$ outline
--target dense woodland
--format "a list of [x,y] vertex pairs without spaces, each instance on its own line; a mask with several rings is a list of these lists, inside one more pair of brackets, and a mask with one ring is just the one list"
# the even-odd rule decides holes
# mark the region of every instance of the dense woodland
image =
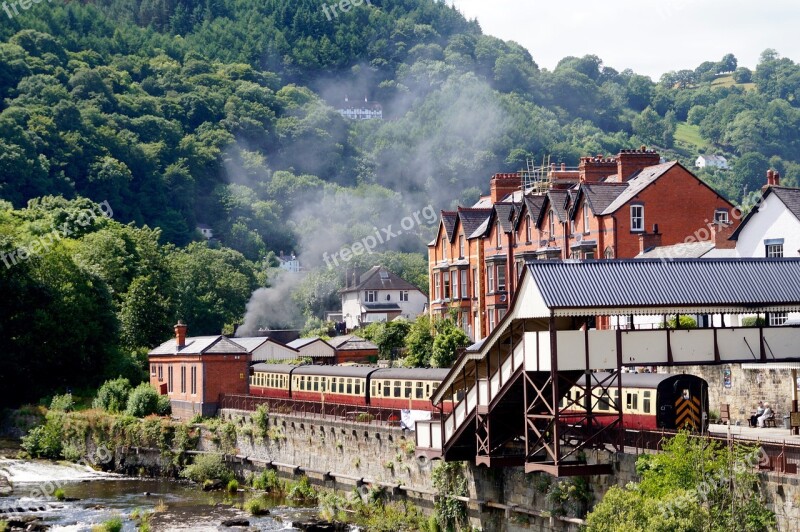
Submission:
[[[732,55],[698,65],[698,69],[666,73],[658,82],[630,71],[616,71],[594,56],[564,58],[553,71],[538,68],[532,51],[487,35],[445,3],[431,0],[374,0],[328,21],[318,0],[99,1],[41,3],[0,24],[0,199],[0,245],[7,252],[29,244],[90,205],[107,201],[114,213],[16,266],[0,268],[1,332],[6,342],[0,373],[10,377],[0,401],[15,402],[58,388],[96,385],[102,377],[137,371],[143,349],[163,341],[178,316],[190,322],[190,334],[215,333],[241,320],[251,291],[274,280],[275,253],[295,250],[311,273],[291,291],[298,312],[277,325],[298,325],[335,304],[344,271],[323,269],[323,256],[429,205],[437,209],[475,201],[492,173],[520,170],[528,159],[577,164],[579,156],[647,145],[690,166],[698,154],[725,154],[732,162],[732,170],[697,173],[735,202],[760,188],[766,168],[775,167],[794,184],[800,168],[800,65],[767,49],[753,71],[740,66]],[[433,227],[422,225],[387,244],[382,255],[361,256],[347,267],[383,263],[427,289],[424,248]],[[351,123],[335,112],[345,97],[381,102],[385,120]],[[216,238],[207,244],[195,230],[198,223],[212,226]]]

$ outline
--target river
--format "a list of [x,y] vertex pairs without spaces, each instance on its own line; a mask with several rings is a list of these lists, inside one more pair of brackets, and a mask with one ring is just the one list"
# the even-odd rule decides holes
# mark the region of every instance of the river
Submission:
[[[274,500],[268,517],[253,517],[232,506],[241,503],[250,495],[242,492],[231,496],[221,492],[203,492],[197,485],[170,480],[131,478],[97,472],[87,467],[74,464],[34,460],[19,460],[0,456],[0,475],[5,476],[13,486],[13,494],[0,498],[0,508],[6,512],[11,508],[32,509],[36,511],[14,512],[13,516],[38,515],[51,531],[85,531],[116,516],[122,518],[125,531],[137,531],[136,522],[130,518],[132,513],[158,510],[149,521],[153,531],[193,530],[202,531],[234,530],[221,525],[221,521],[233,518],[246,518],[249,522],[251,530],[294,530],[292,523],[315,517],[317,512],[314,508],[293,508]],[[61,488],[67,499],[59,502],[52,495],[56,488]],[[0,520],[9,518],[6,514],[2,514]]]

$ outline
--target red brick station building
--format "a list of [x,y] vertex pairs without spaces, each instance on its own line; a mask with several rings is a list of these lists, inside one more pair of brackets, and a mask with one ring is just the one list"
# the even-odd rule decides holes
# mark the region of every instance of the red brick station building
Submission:
[[687,238],[700,234],[717,243],[717,248],[733,248],[735,243],[727,240],[737,226],[733,214],[734,206],[677,161],[663,162],[657,152],[643,148],[636,150],[624,150],[615,156],[582,157],[578,168],[549,165],[533,171],[494,175],[490,181],[490,193],[471,207],[459,207],[454,211],[442,211],[437,236],[429,245],[430,314],[444,316],[455,310],[461,327],[475,341],[485,338],[506,313],[510,298],[525,261],[539,259],[597,260],[634,257],[646,249],[685,242]]

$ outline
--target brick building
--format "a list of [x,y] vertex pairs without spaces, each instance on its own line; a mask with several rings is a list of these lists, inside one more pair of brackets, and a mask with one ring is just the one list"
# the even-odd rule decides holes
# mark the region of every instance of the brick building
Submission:
[[190,419],[195,415],[212,416],[216,413],[220,394],[224,393],[237,394],[249,394],[249,377],[250,353],[243,347],[223,336],[186,337],[187,326],[180,321],[175,326],[175,337],[165,342],[148,353],[150,369],[150,383],[163,395],[169,395],[173,416],[183,419]]
[[461,327],[476,341],[485,337],[505,315],[522,265],[526,260],[581,260],[631,258],[652,247],[679,243],[714,221],[730,225],[734,206],[677,161],[662,163],[657,152],[643,148],[636,150],[624,150],[615,156],[582,157],[577,168],[551,165],[536,172],[497,174],[490,179],[490,193],[470,208],[459,207],[456,211],[442,211],[437,236],[429,245],[430,311],[432,315],[447,315],[454,309]]

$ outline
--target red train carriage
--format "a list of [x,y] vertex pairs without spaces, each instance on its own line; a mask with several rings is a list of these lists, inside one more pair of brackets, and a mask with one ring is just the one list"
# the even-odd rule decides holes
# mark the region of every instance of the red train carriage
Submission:
[[355,405],[368,405],[367,399],[368,379],[371,373],[375,372],[377,368],[365,366],[299,366],[291,372],[291,395],[292,399],[320,402]]
[[[370,377],[369,401],[371,405],[389,408],[416,410],[432,410],[430,399],[432,394],[449,372],[449,369],[393,368],[377,369]],[[445,402],[445,411],[449,412],[452,408],[452,401]]]
[[[630,429],[677,429],[688,428],[693,430],[706,429],[708,425],[708,383],[703,379],[694,375],[645,373],[641,374],[622,373],[622,397],[615,385],[602,394],[597,387],[592,402],[592,410],[599,414],[610,413],[616,410],[615,405],[621,401],[623,415],[622,420],[624,427]],[[566,414],[583,412],[585,408],[581,404],[582,389],[578,386],[568,391],[568,395],[560,401],[561,407],[565,408],[571,400],[576,402],[566,410]],[[596,373],[594,378],[600,382],[604,382],[610,374],[604,373]],[[601,416],[596,419],[601,423],[607,422],[614,418]],[[580,417],[575,416],[574,421],[579,423]],[[585,385],[585,377],[579,383]]]
[[290,398],[290,383],[291,373],[297,366],[285,364],[273,364],[259,363],[251,366],[250,385],[250,395],[278,398]]

